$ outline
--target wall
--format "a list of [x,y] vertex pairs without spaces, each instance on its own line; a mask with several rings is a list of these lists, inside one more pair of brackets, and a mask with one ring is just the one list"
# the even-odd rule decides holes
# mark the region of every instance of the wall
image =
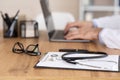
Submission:
[[[34,19],[37,15],[41,13],[41,9],[39,0],[0,0],[0,11],[4,12],[3,13],[7,12],[10,16],[14,16],[18,9],[20,10],[20,14],[19,14],[20,16],[25,15],[26,18],[29,19]],[[78,19],[79,13],[78,13],[79,11],[78,10],[79,0],[49,0],[50,6],[52,11],[55,11],[60,12],[58,11],[66,12],[66,11],[71,13],[76,19],[77,21]],[[94,0],[94,3],[97,4],[112,4],[113,2],[113,0],[103,0],[105,1],[98,0]],[[95,13],[95,15],[99,17],[101,15],[106,15],[108,14],[101,12],[103,13],[99,13],[96,15]],[[0,29],[4,28],[3,27],[2,24],[2,20],[0,16]]]
[[[7,12],[9,15],[10,16],[14,16],[18,9],[20,10],[20,14],[19,14],[20,16],[25,15],[27,19],[34,19],[37,15],[41,13],[41,9],[40,5],[39,0],[0,0],[0,11],[4,12],[3,13]],[[50,3],[52,11],[64,11],[62,12],[66,11],[65,12],[67,11],[73,14],[77,20],[78,14],[78,6],[77,8],[78,4],[78,0],[50,0]],[[4,28],[3,27],[2,24],[2,20],[0,16],[0,29]]]
[[52,11],[58,11],[59,13],[59,11],[72,13],[77,20],[78,18],[78,16],[79,12],[78,14],[79,10],[78,12],[79,8],[78,5],[79,7],[79,0],[51,0],[50,5],[50,9],[51,7]]
[[[94,4],[94,5],[101,6],[110,6],[114,5],[114,0],[103,0],[105,1],[97,0],[93,0]],[[109,16],[113,15],[113,12],[107,12],[109,11],[105,12],[107,11],[104,11],[100,12],[94,12],[93,16],[94,14],[94,18],[104,17],[105,16]]]
[[[31,19],[35,17],[39,12],[40,14],[41,8],[40,10],[39,0],[1,0],[0,3],[0,11],[4,12],[3,13],[7,12],[9,15],[10,16],[14,16],[18,9],[20,10],[20,11],[19,15],[22,16],[20,15],[24,15],[28,18]],[[4,27],[2,26],[2,22],[0,19],[0,28]]]
[[107,6],[105,5],[109,6],[114,5],[114,0],[103,0],[105,1],[97,0],[93,0],[93,1],[95,5],[98,5]]

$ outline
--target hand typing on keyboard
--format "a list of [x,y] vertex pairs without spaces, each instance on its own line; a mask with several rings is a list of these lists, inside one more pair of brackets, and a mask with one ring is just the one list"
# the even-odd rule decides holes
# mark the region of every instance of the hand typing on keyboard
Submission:
[[77,31],[78,31],[78,28],[76,27],[73,27],[69,28],[69,29],[66,33],[65,31],[65,35],[66,35],[71,32],[74,31],[72,32]]
[[72,27],[69,29],[69,33],[71,31],[78,31],[78,28],[76,27]]
[[93,27],[93,26],[91,22],[73,22],[68,24],[67,23],[65,30],[64,31],[65,35],[64,38],[68,40],[78,39],[77,40],[79,39],[90,40],[98,40],[98,37],[99,33],[102,29],[101,28],[97,28]]

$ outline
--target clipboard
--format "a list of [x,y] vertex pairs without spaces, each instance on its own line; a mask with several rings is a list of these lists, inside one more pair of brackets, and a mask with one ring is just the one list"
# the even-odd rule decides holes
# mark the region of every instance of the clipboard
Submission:
[[[67,52],[49,52],[47,53],[35,64],[34,68],[46,68],[59,69],[63,69],[78,70],[88,70],[92,71],[90,70],[95,71],[103,71],[116,72],[120,72],[120,56],[118,55],[108,55],[107,57],[96,59],[92,59],[86,60],[88,59],[84,60],[80,60],[81,65],[75,64],[77,65],[68,63],[61,59],[61,56]],[[98,67],[93,67],[96,66]]]

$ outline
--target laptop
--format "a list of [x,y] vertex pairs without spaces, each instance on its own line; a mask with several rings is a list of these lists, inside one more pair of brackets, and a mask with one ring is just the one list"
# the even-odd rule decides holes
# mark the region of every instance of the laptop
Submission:
[[57,41],[70,42],[90,42],[90,40],[66,40],[64,37],[64,30],[56,30],[54,25],[51,12],[49,8],[49,2],[48,4],[49,0],[40,0],[40,2],[42,9],[45,21],[45,22],[47,29],[49,40],[50,41]]

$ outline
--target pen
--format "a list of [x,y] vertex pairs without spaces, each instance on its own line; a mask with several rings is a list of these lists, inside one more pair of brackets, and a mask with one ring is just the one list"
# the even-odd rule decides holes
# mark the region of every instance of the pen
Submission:
[[2,12],[3,11],[0,11],[2,19],[5,20],[4,16]]
[[19,9],[13,18],[12,22],[15,20],[18,15],[20,11]]
[[7,18],[5,18],[2,12],[3,11],[0,11],[1,15],[1,16],[3,20],[9,28],[10,26],[10,25],[8,21],[7,22]]
[[82,52],[80,53],[84,52],[82,53],[90,52],[88,50],[80,49],[59,49],[59,52]]
[[18,18],[19,9],[16,14],[13,18],[12,23],[9,30],[8,29],[7,36],[11,37],[13,35],[14,29],[15,26]]
[[17,16],[16,19],[15,18],[11,25],[9,31],[8,30],[7,35],[9,35],[10,38],[13,34],[14,28],[17,21]]
[[6,18],[5,18],[10,28],[11,22],[11,21],[9,16],[6,12],[5,15]]
[[59,49],[59,52],[76,52],[76,49]]

